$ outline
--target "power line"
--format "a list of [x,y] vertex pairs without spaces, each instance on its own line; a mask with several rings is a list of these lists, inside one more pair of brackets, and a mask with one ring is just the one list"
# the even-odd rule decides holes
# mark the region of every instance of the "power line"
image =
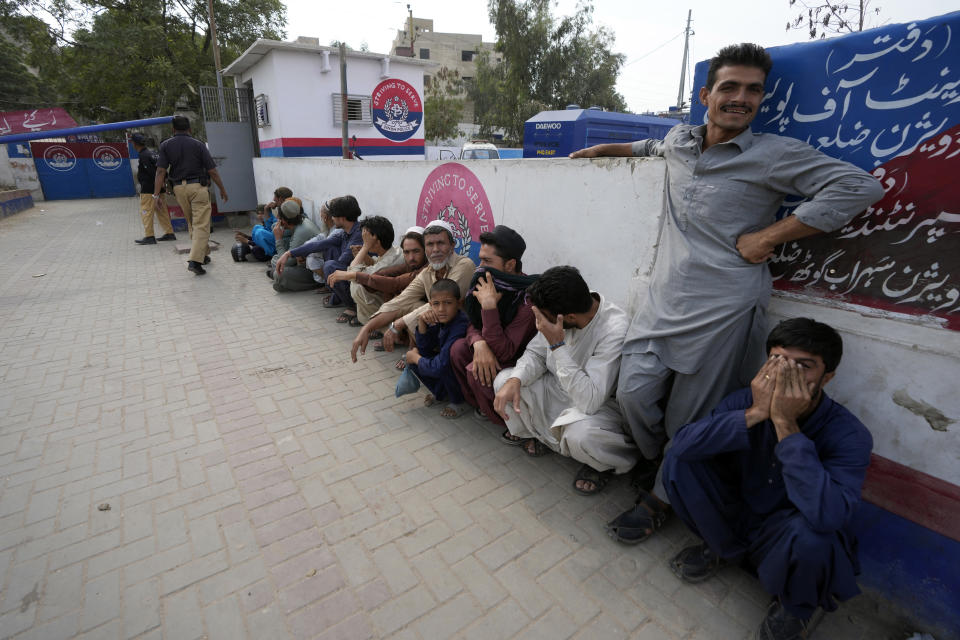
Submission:
[[640,61],[645,58],[654,53],[682,35],[684,35],[686,31],[686,28],[672,38],[663,43],[652,50],[641,56],[623,65],[625,67]]

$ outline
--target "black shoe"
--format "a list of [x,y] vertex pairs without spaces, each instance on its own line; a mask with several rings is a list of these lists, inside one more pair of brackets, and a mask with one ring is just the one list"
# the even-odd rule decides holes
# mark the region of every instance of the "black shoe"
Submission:
[[174,233],[167,233],[156,240],[161,241],[174,241],[177,239]]
[[203,265],[205,265],[210,264],[211,260],[209,256],[205,256],[203,263]]
[[267,277],[272,280],[274,279],[273,270],[274,269],[267,269],[266,272]]
[[188,270],[195,273],[197,275],[202,275],[206,273],[202,266],[199,262],[193,261],[188,261]]
[[673,557],[669,564],[675,575],[686,582],[695,583],[704,581],[715,575],[723,564],[722,559],[712,551],[705,542],[685,548]]
[[758,628],[755,636],[755,640],[801,640],[809,638],[823,614],[819,608],[809,620],[804,620],[795,616],[787,611],[782,605],[779,599],[774,599],[769,605],[766,616]]
[[157,243],[156,237],[152,236],[147,236],[134,242],[140,245],[153,245]]

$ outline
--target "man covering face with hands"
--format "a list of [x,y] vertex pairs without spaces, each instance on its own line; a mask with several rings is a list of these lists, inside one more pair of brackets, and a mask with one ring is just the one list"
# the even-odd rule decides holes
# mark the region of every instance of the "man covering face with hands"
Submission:
[[815,612],[835,610],[837,600],[845,600],[859,593],[854,576],[859,570],[852,524],[872,450],[872,437],[864,425],[845,408],[828,397],[821,388],[833,378],[842,353],[842,340],[833,328],[810,319],[798,318],[781,322],[767,338],[768,359],[748,387],[725,397],[708,417],[684,426],[676,435],[663,463],[663,482],[674,511],[704,542],[684,549],[671,560],[671,569],[683,580],[696,583],[712,576],[724,562],[739,563],[756,572],[763,587],[774,598],[756,636],[762,640],[806,638],[816,621]]

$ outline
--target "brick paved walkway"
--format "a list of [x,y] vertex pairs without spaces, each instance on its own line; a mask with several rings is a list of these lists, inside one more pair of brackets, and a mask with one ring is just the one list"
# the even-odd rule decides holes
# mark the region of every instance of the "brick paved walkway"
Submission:
[[[203,278],[192,275],[170,245],[135,246],[141,231],[135,198],[43,203],[0,224],[0,636],[20,638],[336,638],[447,638],[727,639],[752,637],[767,598],[753,579],[733,568],[697,587],[681,584],[666,567],[666,559],[692,539],[678,521],[637,549],[620,546],[605,537],[601,524],[631,503],[626,481],[615,481],[602,498],[579,497],[569,487],[577,465],[556,455],[534,460],[498,441],[498,430],[471,417],[448,421],[413,397],[394,399],[394,355],[370,353],[356,365],[349,363],[349,343],[356,330],[339,324],[311,293],[275,295],[260,265],[232,263],[228,252],[233,232],[222,228],[213,234],[224,246]],[[822,624],[816,637],[838,639],[893,637],[859,609],[845,608]]]

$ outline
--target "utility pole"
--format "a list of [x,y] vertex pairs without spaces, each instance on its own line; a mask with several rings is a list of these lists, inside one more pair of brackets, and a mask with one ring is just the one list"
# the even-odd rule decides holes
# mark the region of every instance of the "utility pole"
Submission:
[[342,125],[341,123],[342,146],[342,156],[345,160],[350,158],[349,146],[348,117],[347,75],[346,52],[346,45],[342,41],[339,45],[341,97]]
[[218,91],[218,96],[221,116],[225,122],[226,118],[225,107],[223,92],[223,84],[221,70],[221,65],[220,52],[217,38],[215,17],[213,9],[213,0],[208,0],[208,18],[211,34]]
[[410,43],[410,57],[416,57],[414,50],[415,36],[415,30],[413,20],[412,9],[410,4],[407,4],[407,6],[409,17]]
[[682,111],[684,103],[684,90],[689,48],[689,37],[695,33],[691,30],[692,8],[688,12],[688,17],[685,32],[685,38],[683,58],[681,67],[679,91],[677,101],[677,109]]

